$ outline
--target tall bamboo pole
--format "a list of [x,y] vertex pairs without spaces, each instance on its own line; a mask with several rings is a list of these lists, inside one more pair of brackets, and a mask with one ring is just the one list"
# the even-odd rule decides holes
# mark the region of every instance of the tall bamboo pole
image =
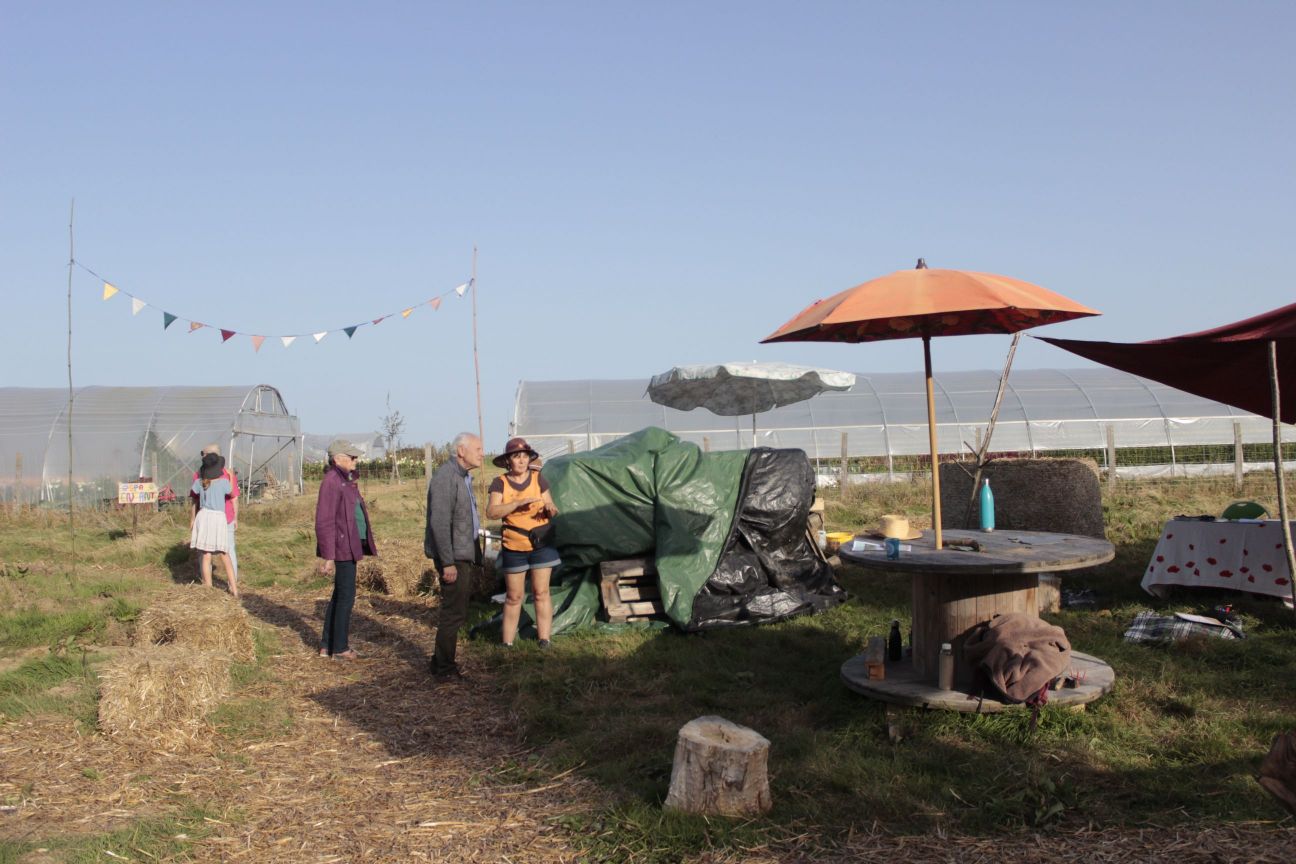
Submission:
[[943,548],[941,516],[937,431],[934,404],[934,393],[930,347],[931,335],[925,332],[922,337],[923,343],[927,409],[932,478],[931,486],[934,539],[934,547],[937,551]]
[[1273,418],[1273,443],[1275,454],[1276,488],[1279,511],[1279,516],[1288,566],[1289,584],[1291,591],[1294,612],[1296,612],[1296,550],[1293,550],[1291,530],[1287,511],[1281,429],[1281,396],[1279,388],[1277,357],[1277,344],[1275,340],[1269,340],[1268,347],[1271,399]]
[[69,252],[67,294],[67,361],[68,383],[67,433],[68,455],[68,480],[67,484],[68,504],[68,521],[71,545],[71,576],[76,577],[75,528],[74,524],[73,453],[73,435],[72,430],[73,410],[72,343],[72,282],[75,263],[74,238],[74,224],[75,200],[71,200],[69,222]]
[[[484,450],[484,428],[481,397],[479,355],[478,348],[477,317],[477,248],[475,243],[473,247],[472,266],[470,285],[472,296],[472,320],[473,354],[476,390],[476,401],[479,435]],[[480,502],[485,496],[485,472],[479,469],[477,479],[479,493],[477,497]]]

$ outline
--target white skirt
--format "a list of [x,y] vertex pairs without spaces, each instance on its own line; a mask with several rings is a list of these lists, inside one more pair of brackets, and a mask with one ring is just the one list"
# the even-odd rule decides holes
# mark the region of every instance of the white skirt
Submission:
[[200,509],[193,524],[190,541],[191,548],[206,552],[228,552],[228,524],[223,510]]

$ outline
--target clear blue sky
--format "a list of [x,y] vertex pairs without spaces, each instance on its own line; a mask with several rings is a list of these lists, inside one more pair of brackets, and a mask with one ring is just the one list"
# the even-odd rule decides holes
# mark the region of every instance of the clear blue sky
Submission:
[[[813,300],[915,263],[996,272],[1036,282],[1101,310],[1104,316],[1043,329],[1041,335],[1136,341],[1201,329],[1291,302],[1295,293],[1296,6],[1288,2],[1174,3],[375,3],[5,3],[0,38],[0,264],[9,326],[0,346],[4,385],[65,386],[68,207],[76,199],[76,259],[154,306],[216,326],[274,336],[353,325],[452,289],[467,278],[477,243],[481,381],[488,450],[502,446],[518,380],[646,377],[676,364],[764,358],[866,372],[921,369],[919,343],[759,346],[758,341]],[[99,282],[81,270],[73,274],[76,384],[272,383],[311,432],[376,428],[387,398],[408,417],[408,439],[443,441],[476,423],[469,301],[455,299],[355,333],[253,349],[245,336],[222,345],[215,330],[163,332],[157,307],[132,318],[128,299],[101,302]],[[936,369],[1000,368],[1009,337],[958,337],[933,343]],[[1019,367],[1076,367],[1080,358],[1025,339]]]

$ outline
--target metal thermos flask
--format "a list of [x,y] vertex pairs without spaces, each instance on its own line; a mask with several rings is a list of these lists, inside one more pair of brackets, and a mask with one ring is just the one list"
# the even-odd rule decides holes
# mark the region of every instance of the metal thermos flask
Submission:
[[938,663],[938,689],[947,691],[953,689],[953,679],[954,675],[952,647],[951,643],[942,643],[939,654]]
[[988,479],[984,479],[979,499],[980,521],[980,527],[982,531],[993,531],[995,527],[994,498]]
[[903,646],[899,620],[892,620],[888,643],[888,656],[891,661],[901,661]]

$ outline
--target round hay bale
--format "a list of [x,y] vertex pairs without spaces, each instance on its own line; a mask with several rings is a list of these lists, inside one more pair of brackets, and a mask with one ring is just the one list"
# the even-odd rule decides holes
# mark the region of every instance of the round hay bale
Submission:
[[139,739],[170,748],[183,744],[205,729],[204,717],[230,692],[230,656],[223,651],[208,651],[177,647],[150,647],[126,651],[115,657],[99,675],[99,725],[104,732],[115,737]]
[[408,597],[429,589],[435,578],[433,562],[425,557],[422,542],[401,538],[382,539],[378,557],[366,557],[357,564],[357,587],[362,589],[397,597]]
[[[1105,538],[1101,492],[1097,463],[1091,459],[1042,459],[993,459],[983,469],[981,477],[989,480],[994,495],[996,528],[1004,529],[1047,531]],[[940,464],[941,504],[944,527],[972,529],[979,527],[979,502],[970,507],[974,464],[968,462]]]
[[172,586],[160,593],[141,613],[137,620],[132,643],[137,647],[172,645],[202,650],[223,651],[233,658],[249,662],[256,659],[249,616],[236,599],[226,592],[197,584]]

